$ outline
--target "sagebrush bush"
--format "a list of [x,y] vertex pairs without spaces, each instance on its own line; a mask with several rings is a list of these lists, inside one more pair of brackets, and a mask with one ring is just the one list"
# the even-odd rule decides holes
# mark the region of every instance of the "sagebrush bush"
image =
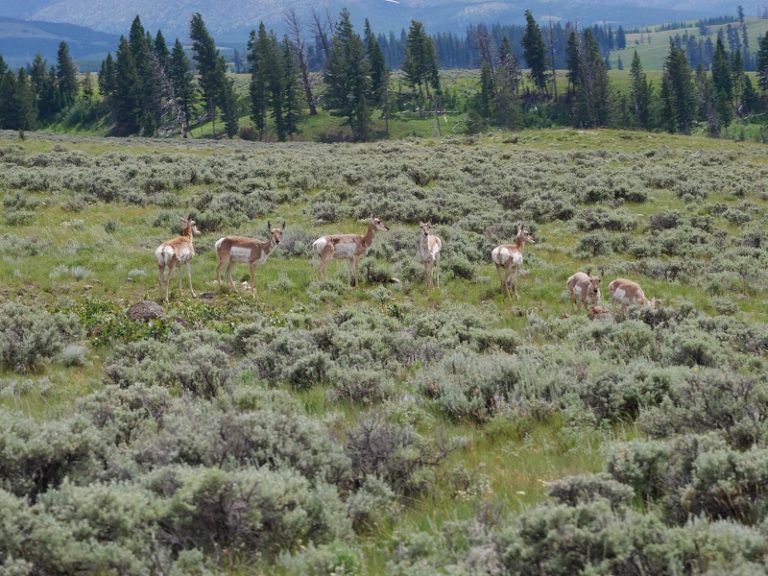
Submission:
[[4,369],[23,373],[34,369],[40,364],[57,356],[65,346],[79,339],[82,334],[82,329],[75,318],[61,314],[52,314],[42,309],[32,308],[22,304],[11,302],[0,304],[0,366]]

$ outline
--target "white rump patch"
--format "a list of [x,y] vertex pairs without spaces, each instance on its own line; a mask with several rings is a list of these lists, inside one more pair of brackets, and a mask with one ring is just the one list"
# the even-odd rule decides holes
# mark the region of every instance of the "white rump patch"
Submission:
[[574,285],[573,291],[576,295],[580,295],[582,291],[582,290],[581,286],[577,285],[575,287]]
[[320,254],[322,253],[328,243],[325,237],[319,237],[313,244],[313,249],[315,253]]
[[613,296],[613,298],[623,303],[629,303],[628,299],[625,298],[626,294],[625,290],[620,288],[618,288],[614,291]]

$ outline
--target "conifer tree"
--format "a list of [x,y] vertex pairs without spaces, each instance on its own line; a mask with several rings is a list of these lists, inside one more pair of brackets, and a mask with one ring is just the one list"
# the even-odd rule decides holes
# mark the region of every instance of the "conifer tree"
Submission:
[[436,51],[432,39],[427,35],[421,22],[412,19],[407,37],[406,44],[405,57],[402,67],[406,80],[413,90],[417,90],[420,100],[425,96],[429,100],[433,96],[430,92],[430,86],[438,95],[441,91],[438,71]]
[[384,101],[388,84],[388,79],[389,73],[386,66],[383,52],[379,43],[372,31],[369,21],[366,18],[364,26],[364,42],[370,69],[371,82],[369,99],[373,105],[381,105]]
[[121,36],[116,56],[115,71],[115,90],[111,97],[112,103],[112,110],[114,114],[116,123],[116,134],[121,135],[135,134],[140,131],[142,111],[141,84],[131,48],[126,38]]
[[265,25],[261,21],[258,32],[251,31],[248,46],[248,54],[247,59],[250,64],[251,78],[249,88],[251,106],[250,111],[250,117],[260,134],[259,139],[263,139],[266,127],[267,109],[267,93],[268,63],[269,39]]
[[16,82],[16,104],[18,120],[17,130],[34,130],[37,126],[38,113],[33,85],[25,68],[21,67],[18,71]]
[[4,72],[0,77],[0,129],[14,130],[19,129],[19,123],[16,86],[17,83],[15,74],[7,70],[7,67]]
[[57,65],[56,69],[57,87],[57,98],[58,110],[62,110],[68,107],[74,103],[77,95],[78,86],[77,81],[77,69],[74,62],[71,57],[68,44],[62,40],[59,45],[57,52]]
[[541,30],[529,9],[525,11],[526,25],[525,33],[522,40],[522,44],[524,51],[524,57],[530,72],[531,79],[538,90],[545,93],[547,89],[547,72],[546,49]]
[[284,97],[284,132],[289,138],[298,131],[298,125],[302,115],[302,104],[301,93],[299,85],[299,72],[295,56],[296,52],[288,37],[286,35],[283,40],[283,54],[282,52],[284,80],[283,78]]
[[687,134],[691,132],[696,114],[696,101],[693,83],[693,76],[684,51],[670,41],[670,51],[665,61],[662,79],[661,97],[662,101],[661,115],[662,123],[669,132],[681,132]]
[[310,78],[310,72],[306,47],[301,32],[301,27],[295,9],[291,8],[286,14],[286,18],[290,32],[293,38],[292,46],[294,50],[296,60],[300,72],[305,99],[309,109],[309,116],[317,115],[317,108]]
[[726,127],[730,124],[732,116],[733,84],[728,56],[727,56],[722,40],[718,37],[712,64],[712,77],[714,100],[714,105],[720,124]]
[[578,125],[589,127],[605,126],[608,119],[608,77],[603,58],[600,54],[598,44],[591,28],[587,28],[577,42],[578,66],[576,77],[574,112],[574,118]]
[[499,58],[493,80],[493,86],[494,90],[491,108],[495,125],[508,129],[516,129],[522,126],[522,111],[518,91],[521,73],[507,36],[505,35],[502,39],[499,49]]
[[759,42],[759,47],[757,55],[756,69],[758,78],[758,84],[761,90],[765,91],[768,90],[768,30]]
[[324,72],[324,78],[326,86],[326,107],[334,115],[344,118],[344,122],[351,127],[354,137],[359,140],[367,140],[369,136],[371,111],[368,100],[370,92],[370,71],[362,39],[354,31],[348,10],[343,9],[336,24],[329,55]]
[[194,75],[191,70],[189,61],[179,40],[177,38],[170,56],[169,69],[169,79],[172,86],[174,98],[180,114],[179,122],[182,137],[186,137],[188,128],[191,124],[193,111],[197,95],[197,89],[195,84]]
[[168,70],[170,62],[170,52],[165,39],[161,31],[159,29],[152,44],[153,51],[161,67],[166,71]]
[[[193,42],[192,49],[194,53],[193,57],[197,64],[197,70],[199,78],[199,84],[205,101],[209,119],[214,123],[214,137],[215,135],[215,121],[217,105],[221,106],[223,101],[234,112],[229,93],[231,86],[226,80],[226,65],[207,29],[200,13],[196,13],[192,18],[190,28],[190,36]],[[236,125],[236,118],[231,121]]]
[[38,122],[45,124],[52,119],[56,112],[56,99],[55,74],[51,74],[52,69],[40,53],[37,53],[30,69],[30,79],[36,98]]
[[650,129],[652,125],[651,106],[653,91],[653,86],[647,79],[646,73],[644,71],[640,59],[636,50],[635,49],[630,70],[631,86],[631,105],[634,121],[637,126],[644,129]]

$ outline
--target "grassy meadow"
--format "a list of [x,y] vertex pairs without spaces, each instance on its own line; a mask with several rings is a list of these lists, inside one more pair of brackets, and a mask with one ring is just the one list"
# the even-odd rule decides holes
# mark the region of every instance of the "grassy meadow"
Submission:
[[[625,131],[565,129],[338,144],[82,137],[0,132],[0,291],[0,407],[0,521],[0,566],[21,574],[502,574],[629,573],[631,543],[616,544],[623,523],[642,526],[648,539],[674,531],[681,547],[646,560],[662,573],[700,573],[723,565],[749,567],[762,561],[766,541],[763,486],[768,466],[743,467],[766,458],[768,314],[766,303],[768,149],[754,143]],[[591,321],[568,303],[564,283],[576,270],[601,271],[604,301],[610,279],[631,277],[664,304],[657,309],[616,310],[616,322]],[[199,224],[191,270],[196,299],[173,278],[165,317],[147,322],[129,320],[125,310],[142,299],[162,304],[154,248],[180,232],[180,218],[189,215]],[[227,234],[266,238],[267,226],[286,222],[283,241],[256,272],[254,292],[246,290],[247,267],[236,267],[237,294],[216,286],[214,241]],[[361,264],[361,286],[350,287],[345,262],[333,262],[324,281],[316,276],[310,243],[324,232],[364,232],[370,215],[379,216],[391,230],[379,233]],[[515,300],[503,295],[489,252],[499,243],[511,242],[519,222],[532,231]],[[419,220],[429,220],[443,241],[439,288],[427,291],[416,252]],[[598,543],[560,556],[566,544],[540,534],[567,531],[571,521]],[[727,531],[741,530],[754,548],[727,545]],[[589,528],[568,516],[576,511],[602,519]],[[611,547],[597,537],[611,528]],[[718,457],[730,462],[727,473],[717,467]]]

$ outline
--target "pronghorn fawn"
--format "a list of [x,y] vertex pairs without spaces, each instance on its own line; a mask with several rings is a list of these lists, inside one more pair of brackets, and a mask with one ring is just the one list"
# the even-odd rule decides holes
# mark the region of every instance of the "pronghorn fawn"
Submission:
[[174,269],[178,266],[179,274],[179,294],[182,290],[182,278],[181,263],[186,265],[190,289],[192,296],[196,297],[191,278],[191,260],[195,253],[193,242],[193,235],[200,234],[195,222],[191,217],[182,218],[183,230],[181,236],[166,241],[159,245],[155,252],[161,289],[164,293],[164,302],[169,303],[169,281]]
[[600,299],[600,291],[599,284],[601,280],[601,276],[592,276],[589,269],[586,273],[579,271],[569,277],[566,283],[566,287],[573,310],[577,310],[581,305],[586,309],[588,305],[597,305]]
[[280,228],[271,228],[271,222],[267,222],[268,240],[263,240],[240,236],[227,236],[219,239],[215,244],[217,258],[216,275],[217,283],[221,287],[221,269],[226,266],[225,274],[229,287],[237,292],[237,288],[232,279],[232,272],[237,262],[247,263],[249,268],[249,281],[254,297],[256,293],[254,281],[254,272],[256,267],[264,264],[275,246],[280,243],[285,226],[285,221]]
[[371,216],[366,235],[352,234],[332,234],[323,236],[314,241],[312,247],[315,254],[319,255],[318,275],[320,279],[324,279],[326,267],[333,258],[349,260],[355,287],[359,283],[359,264],[360,260],[374,240],[376,232],[389,230],[378,217]]
[[517,280],[523,260],[523,250],[525,243],[536,243],[531,235],[522,225],[518,225],[518,230],[515,239],[513,243],[499,245],[492,250],[491,256],[494,263],[501,282],[501,288],[511,299],[511,291],[515,291],[515,295],[519,300],[519,295],[517,291]]
[[[420,228],[419,243],[419,256],[425,268],[425,277],[428,289],[433,286],[433,280],[434,268],[439,265],[440,254],[442,245],[442,240],[437,236],[429,233],[431,222],[420,222],[419,223]],[[439,267],[437,273],[437,285],[439,289],[440,282]]]
[[618,278],[609,283],[608,288],[611,298],[611,302],[615,304],[620,304],[624,310],[628,305],[632,305],[656,307],[661,302],[654,298],[650,300],[646,297],[643,290],[639,284],[633,281],[622,278]]

